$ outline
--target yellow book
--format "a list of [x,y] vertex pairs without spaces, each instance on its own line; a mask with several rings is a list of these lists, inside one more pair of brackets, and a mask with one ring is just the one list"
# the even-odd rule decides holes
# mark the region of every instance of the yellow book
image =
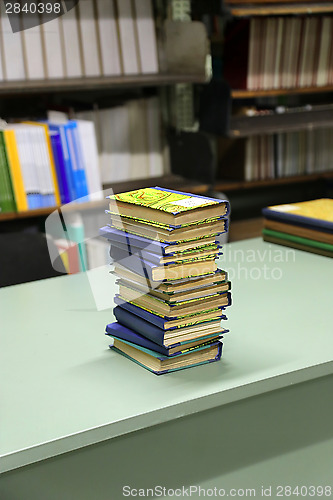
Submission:
[[7,129],[3,131],[4,137],[8,160],[10,174],[16,203],[17,211],[21,212],[28,210],[28,203],[24,185],[19,156],[17,148],[16,139],[14,130]]
[[43,127],[45,134],[46,142],[50,161],[51,169],[52,180],[54,185],[55,200],[57,205],[61,204],[59,189],[54,159],[51,141],[49,133],[48,125],[43,123],[30,121],[26,121],[28,122],[23,122],[29,125],[33,125]]

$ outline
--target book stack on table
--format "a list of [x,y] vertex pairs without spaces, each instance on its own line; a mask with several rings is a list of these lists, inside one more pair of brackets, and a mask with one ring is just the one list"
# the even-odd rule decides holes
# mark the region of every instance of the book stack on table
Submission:
[[216,260],[221,251],[217,237],[228,230],[228,202],[221,200],[154,187],[110,196],[110,224],[101,229],[101,234],[111,242],[110,254],[114,262],[114,271],[120,291],[116,296],[114,314],[117,321],[106,326],[106,334],[112,338],[110,347],[153,372],[158,374],[219,360],[222,352],[222,336],[228,331],[221,326],[221,320],[225,319],[224,310],[231,303],[230,288],[226,273],[217,267]]
[[266,241],[330,257],[333,257],[333,199],[320,199],[296,203],[273,206],[263,209],[264,220],[263,239]]

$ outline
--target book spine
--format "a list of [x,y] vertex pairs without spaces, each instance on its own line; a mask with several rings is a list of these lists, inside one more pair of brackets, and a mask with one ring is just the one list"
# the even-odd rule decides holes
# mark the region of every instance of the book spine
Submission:
[[157,326],[154,326],[149,322],[139,317],[119,306],[116,306],[113,312],[118,322],[131,329],[146,337],[160,346],[164,346],[164,330]]

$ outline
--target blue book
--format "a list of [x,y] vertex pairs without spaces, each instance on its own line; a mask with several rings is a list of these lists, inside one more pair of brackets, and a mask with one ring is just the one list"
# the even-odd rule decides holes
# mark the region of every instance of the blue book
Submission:
[[66,132],[68,132],[67,138],[69,135],[72,142],[74,155],[74,159],[72,159],[72,165],[76,164],[75,174],[77,178],[77,184],[79,193],[81,198],[89,195],[88,190],[84,161],[80,139],[78,131],[78,127],[76,121],[72,120],[66,124]]
[[333,233],[333,219],[332,215],[333,211],[333,199],[327,198],[281,205],[268,207],[262,210],[263,215],[268,219],[289,224],[295,225],[309,229],[321,231],[329,233]]
[[[184,343],[175,341],[174,333],[175,328],[168,330],[164,330],[155,325],[119,306],[116,306],[113,311],[116,318],[119,323],[136,332],[160,346],[167,348],[175,347]],[[216,337],[228,332],[229,331],[221,327],[221,326],[219,317],[216,321],[207,321],[206,323],[177,329],[178,338],[181,337],[186,343],[190,340],[203,340],[212,337]]]
[[217,245],[210,248],[204,247],[199,247],[195,250],[193,250],[189,253],[185,253],[168,255],[164,255],[160,253],[156,253],[146,249],[142,249],[138,247],[128,245],[118,242],[112,243],[110,254],[113,248],[115,247],[128,255],[126,256],[135,255],[144,260],[151,262],[157,266],[164,265],[177,264],[192,259],[192,261],[205,258],[206,259],[212,258],[212,256],[218,257],[222,253]]
[[223,312],[222,312],[224,308],[215,308],[208,312],[202,312],[184,317],[173,319],[166,318],[148,311],[128,302],[125,302],[115,295],[114,301],[117,306],[153,324],[161,329],[167,330],[185,327],[207,322],[208,321],[227,319]]
[[144,277],[150,281],[157,281],[174,280],[196,276],[203,276],[217,272],[217,266],[214,258],[207,260],[197,261],[181,264],[172,265],[171,263],[167,265],[160,265],[144,259],[139,250],[139,254],[131,254],[127,251],[111,245],[110,255],[115,262],[119,263],[126,268],[142,277]]
[[[76,200],[77,196],[77,192],[75,187],[75,183],[69,151],[64,124],[55,124],[47,122],[51,132],[56,131],[59,135],[61,146],[63,164],[69,193],[69,197],[70,201]],[[60,151],[60,149],[57,150]]]
[[182,352],[172,357],[164,355],[153,350],[139,345],[132,342],[115,337],[111,337],[112,342],[110,348],[141,366],[158,375],[211,362],[217,361],[221,359],[222,349],[222,342],[219,340],[213,341],[207,345],[203,345],[189,352]]
[[60,134],[59,130],[51,130],[49,125],[50,132],[50,136],[52,148],[55,164],[60,195],[62,205],[71,202],[69,183],[66,174],[65,161],[61,141]]
[[128,341],[139,346],[158,352],[169,357],[176,356],[193,350],[216,341],[223,337],[220,335],[213,335],[206,337],[197,339],[194,341],[178,343],[169,347],[161,346],[149,339],[129,328],[117,322],[109,324],[106,328],[106,335],[123,340]]

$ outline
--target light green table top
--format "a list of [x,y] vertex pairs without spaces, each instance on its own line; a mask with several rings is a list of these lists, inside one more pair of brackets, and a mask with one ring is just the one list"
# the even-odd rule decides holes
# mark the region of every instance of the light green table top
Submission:
[[[108,338],[104,336],[105,324],[114,321],[112,310],[97,312],[86,274],[57,278],[0,289],[0,324],[1,328],[0,363],[1,386],[0,427],[0,471],[6,471],[75,449],[183,416],[314,378],[333,373],[333,266],[332,259],[269,244],[256,239],[227,245],[220,265],[230,272],[233,285],[233,305],[227,310],[230,333],[225,337],[223,361],[160,376],[155,375],[108,349]],[[115,294],[114,278],[110,274],[110,295]]]

